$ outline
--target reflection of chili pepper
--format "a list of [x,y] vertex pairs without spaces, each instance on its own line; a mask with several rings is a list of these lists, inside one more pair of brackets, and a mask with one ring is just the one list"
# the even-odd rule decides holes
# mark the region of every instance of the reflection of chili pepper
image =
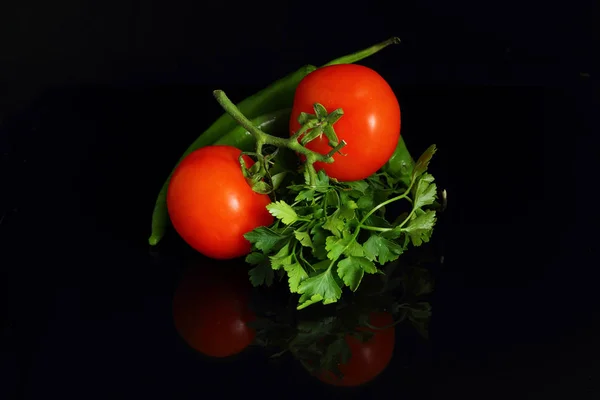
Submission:
[[[265,115],[292,106],[295,90],[300,81],[308,74],[318,68],[311,65],[306,65],[287,76],[275,82],[266,88],[240,102],[237,106],[241,113],[251,120],[255,119],[266,118]],[[194,141],[181,157],[180,161],[192,152],[202,147],[213,144],[218,140],[223,144],[235,145],[238,141],[246,144],[246,138],[240,138],[248,134],[243,128],[238,130],[236,121],[227,114],[224,114]],[[164,235],[169,219],[166,203],[166,197],[170,176],[163,185],[157,199],[152,218],[152,233],[149,239],[150,245],[157,245]],[[401,41],[395,37],[352,54],[336,59],[324,65],[347,64],[356,62],[376,53],[391,44],[397,44]],[[222,142],[230,139],[232,143]]]

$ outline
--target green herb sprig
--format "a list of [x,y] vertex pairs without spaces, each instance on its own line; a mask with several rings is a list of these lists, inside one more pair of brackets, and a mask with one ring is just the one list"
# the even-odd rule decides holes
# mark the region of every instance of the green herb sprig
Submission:
[[[246,261],[254,266],[250,271],[250,278],[253,285],[271,285],[277,272],[283,271],[287,276],[290,292],[300,294],[298,310],[315,303],[331,304],[340,300],[344,286],[353,291],[357,290],[365,274],[383,273],[379,267],[395,260],[406,251],[410,245],[418,246],[429,241],[436,221],[436,211],[433,206],[437,198],[437,188],[432,175],[426,172],[431,158],[437,149],[432,145],[417,161],[409,187],[402,188],[386,182],[394,182],[393,178],[384,173],[366,180],[342,183],[328,177],[323,171],[319,171],[315,186],[307,183],[288,186],[290,194],[294,195],[292,200],[279,200],[267,206],[268,210],[278,221],[270,227],[260,227],[244,236],[252,243],[253,252],[247,256]],[[411,205],[408,214],[392,222],[387,221],[383,208],[402,199]]]
[[[230,115],[256,138],[256,152],[246,153],[257,160],[249,170],[240,158],[243,174],[256,192],[272,193],[284,182],[283,178],[273,179],[269,171],[272,155],[263,156],[264,148],[268,145],[292,150],[306,157],[299,173],[294,173],[284,190],[278,190],[278,198],[266,207],[277,221],[269,227],[260,227],[246,234],[245,238],[252,244],[252,251],[245,260],[254,267],[249,272],[252,285],[272,285],[276,277],[283,279],[287,277],[290,292],[300,294],[297,309],[302,309],[316,303],[331,304],[340,300],[344,287],[354,292],[358,289],[365,274],[383,273],[381,267],[397,259],[411,246],[418,246],[429,241],[436,221],[437,189],[433,176],[427,172],[430,161],[436,151],[436,145],[430,146],[415,163],[408,186],[405,179],[394,176],[383,170],[362,181],[341,182],[327,176],[324,171],[316,171],[313,164],[318,161],[331,163],[334,154],[341,151],[346,143],[338,140],[332,125],[344,115],[340,108],[329,114],[321,104],[314,104],[315,115],[302,114],[299,121],[303,126],[297,133],[288,138],[273,137],[253,126],[226,96],[223,91],[214,91],[216,99]],[[310,150],[304,145],[323,135],[327,138],[332,151],[323,155]],[[386,207],[402,201],[408,207],[407,211],[390,222]]]

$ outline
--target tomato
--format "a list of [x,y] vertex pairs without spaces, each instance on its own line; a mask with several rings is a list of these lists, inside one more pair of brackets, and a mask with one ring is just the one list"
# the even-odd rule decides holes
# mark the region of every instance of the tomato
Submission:
[[203,354],[213,357],[225,357],[238,354],[251,344],[255,336],[255,331],[246,324],[256,318],[248,306],[250,287],[246,274],[246,269],[242,268],[239,276],[223,267],[219,268],[200,265],[186,270],[174,294],[172,306],[174,324],[181,337],[187,342],[189,346]]
[[[273,218],[265,208],[270,202],[269,196],[254,192],[244,178],[238,159],[242,151],[231,146],[215,145],[202,148],[191,153],[177,166],[170,180],[167,195],[167,206],[170,218],[176,231],[189,245],[204,255],[216,259],[230,259],[243,256],[250,252],[251,245],[242,235],[260,226],[267,226],[273,224]],[[248,167],[253,163],[247,156],[245,160]]]
[[[373,174],[387,162],[394,152],[400,137],[401,117],[399,102],[389,84],[375,71],[365,66],[350,64],[343,64],[320,68],[309,74],[300,82],[296,90],[290,121],[290,135],[302,128],[297,120],[301,112],[314,114],[313,103],[321,103],[329,113],[340,107],[345,113],[333,126],[340,141],[345,140],[348,144],[341,150],[346,156],[335,154],[333,163],[314,163],[317,170],[323,169],[330,176],[342,181],[351,181],[363,179]],[[325,154],[332,150],[325,135],[308,143],[306,147],[318,153]]]
[[[363,343],[358,339],[350,335],[345,338],[351,352],[351,359],[345,364],[340,364],[339,368],[344,378],[339,378],[329,371],[321,373],[317,377],[322,381],[329,384],[337,386],[357,386],[371,381],[385,369],[391,360],[395,343],[395,328],[391,327],[383,330],[374,330],[367,328],[358,328],[374,332],[374,334],[367,342]],[[393,321],[392,315],[384,312],[373,312],[369,318],[370,324],[375,327],[383,327],[391,325]]]

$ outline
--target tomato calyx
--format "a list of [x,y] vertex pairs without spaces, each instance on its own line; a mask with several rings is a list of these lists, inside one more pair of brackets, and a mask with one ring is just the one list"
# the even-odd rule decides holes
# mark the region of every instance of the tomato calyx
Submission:
[[[252,190],[260,194],[270,194],[278,189],[288,172],[284,171],[274,174],[271,173],[271,167],[275,165],[274,159],[276,158],[279,153],[279,148],[274,151],[266,155],[255,152],[242,152],[239,157],[239,161],[242,172],[243,175]],[[250,160],[252,163],[250,167],[247,166],[246,159],[250,157],[254,157],[259,161]],[[266,177],[268,181],[264,181]]]
[[[245,166],[245,162],[240,158],[240,163],[245,177],[255,192],[262,193],[272,193],[275,189],[276,183],[269,172],[270,161],[275,157],[275,153],[263,156],[263,147],[269,145],[278,148],[287,148],[304,157],[304,168],[309,185],[316,186],[317,174],[314,163],[318,162],[327,163],[334,163],[333,154],[341,153],[341,149],[348,144],[343,140],[340,142],[332,126],[343,116],[343,111],[340,107],[329,114],[324,106],[318,103],[314,103],[315,114],[302,113],[299,118],[301,128],[290,137],[286,139],[267,134],[252,124],[250,120],[246,118],[222,90],[216,90],[212,93],[226,112],[253,135],[256,141],[256,152],[248,152],[244,155],[252,155],[256,159],[254,165],[249,169]],[[327,137],[331,150],[325,154],[318,153],[305,147],[310,141],[320,138],[323,134]],[[270,182],[263,182],[266,177]]]
[[[313,107],[316,114],[301,112],[298,119],[303,128],[297,132],[291,137],[300,138],[300,144],[305,145],[316,138],[320,138],[324,133],[329,141],[329,146],[334,149],[338,146],[340,142],[332,126],[345,114],[341,108],[336,109],[328,114],[324,106],[319,103],[315,103]],[[302,136],[303,132],[303,129],[312,129]]]

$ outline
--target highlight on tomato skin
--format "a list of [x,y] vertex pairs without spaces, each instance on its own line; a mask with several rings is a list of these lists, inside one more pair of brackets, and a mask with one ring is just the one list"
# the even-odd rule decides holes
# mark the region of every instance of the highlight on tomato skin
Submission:
[[[168,187],[167,198],[168,213],[174,228],[182,239],[195,250],[208,257],[215,259],[234,259],[250,253],[251,245],[243,235],[260,226],[270,226],[273,222],[273,217],[265,207],[271,202],[268,195],[254,192],[244,177],[239,162],[240,150],[232,146],[220,145],[213,145],[196,150],[183,159],[174,171]],[[252,160],[245,156],[246,165],[251,166]]]
[[373,380],[384,371],[389,364],[392,358],[395,344],[395,327],[389,326],[393,324],[393,316],[386,312],[372,312],[369,317],[369,323],[374,327],[379,328],[388,327],[385,329],[372,330],[371,328],[361,327],[356,330],[370,331],[375,333],[368,341],[364,343],[354,336],[346,335],[346,341],[350,349],[351,357],[347,363],[338,366],[343,377],[340,378],[330,371],[323,371],[315,376],[320,380],[325,383],[335,386],[346,387],[351,387],[363,385]]
[[183,274],[174,294],[172,304],[173,320],[175,328],[182,339],[193,349],[206,356],[220,358],[232,356],[241,353],[254,341],[256,331],[247,325],[257,318],[249,306],[251,286],[247,278],[247,271],[240,262],[235,265],[195,265],[188,267]]
[[[342,150],[343,154],[335,154],[333,163],[315,163],[315,168],[319,170],[323,169],[328,175],[341,181],[354,181],[364,179],[378,171],[390,159],[396,148],[400,137],[401,121],[400,105],[394,92],[382,76],[371,68],[354,64],[341,64],[320,68],[307,75],[299,84],[296,90],[290,121],[290,136],[302,128],[298,120],[302,112],[314,114],[313,105],[318,102],[330,113],[336,109],[341,108],[344,114],[333,126],[339,140],[344,140],[348,143]],[[307,149],[326,155],[331,149],[328,139],[324,135],[306,144]]]

